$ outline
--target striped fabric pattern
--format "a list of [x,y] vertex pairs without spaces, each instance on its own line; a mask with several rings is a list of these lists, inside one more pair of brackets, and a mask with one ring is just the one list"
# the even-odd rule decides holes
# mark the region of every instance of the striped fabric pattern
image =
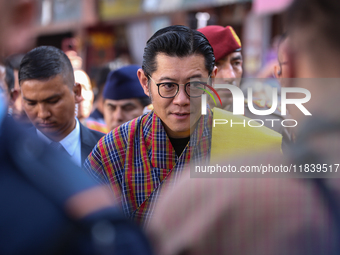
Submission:
[[86,160],[84,165],[91,175],[103,184],[109,184],[115,196],[120,202],[125,215],[144,225],[146,224],[151,217],[155,203],[159,199],[160,193],[165,183],[172,186],[175,183],[185,167],[192,160],[196,161],[206,160],[210,157],[211,128],[212,116],[211,112],[204,117],[202,116],[186,147],[178,158],[166,133],[161,121],[155,113],[152,111],[147,114],[128,122],[113,130],[100,140]]

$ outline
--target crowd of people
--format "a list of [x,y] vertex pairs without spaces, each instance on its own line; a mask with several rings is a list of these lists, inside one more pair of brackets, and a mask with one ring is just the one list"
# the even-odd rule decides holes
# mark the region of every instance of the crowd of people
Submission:
[[[243,62],[241,41],[231,26],[207,26],[197,30],[181,25],[168,26],[157,31],[145,44],[142,66],[128,65],[114,70],[104,67],[95,76],[97,93],[93,92],[91,80],[72,55],[52,46],[38,46],[23,54],[17,54],[32,46],[31,33],[37,2],[33,0],[0,1],[0,201],[2,205],[0,225],[0,254],[262,254],[340,254],[340,191],[337,173],[340,138],[339,112],[335,106],[337,102],[340,43],[339,22],[340,4],[331,0],[294,0],[285,12],[285,33],[279,41],[277,65],[273,66],[273,74],[282,87],[308,90],[312,97],[304,103],[314,117],[301,114],[302,104],[296,104],[297,108],[290,108],[290,114],[300,125],[293,128],[281,125],[287,117],[277,108],[269,114],[256,115],[250,106],[256,105],[257,112],[269,112],[272,106],[262,98],[242,102],[244,116],[233,116],[236,90],[223,88],[214,89],[215,84],[222,83],[236,87],[242,87]],[[207,166],[212,162],[240,169],[245,166],[290,166],[301,175],[279,175],[275,178],[247,176],[208,178],[211,173],[206,173],[199,178],[193,178],[193,166]],[[218,97],[217,104],[213,96],[205,101],[207,93]],[[250,127],[244,128],[239,123],[248,123]],[[235,125],[215,125],[228,123],[227,119]],[[293,98],[301,96],[296,92]]]

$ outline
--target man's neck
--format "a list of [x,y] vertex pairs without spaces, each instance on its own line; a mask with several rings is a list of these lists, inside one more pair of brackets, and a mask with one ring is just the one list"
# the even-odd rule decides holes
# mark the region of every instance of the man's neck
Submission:
[[74,121],[71,127],[72,128],[68,128],[64,131],[59,132],[61,133],[45,133],[39,130],[42,134],[51,140],[56,142],[60,142],[61,141],[69,135],[76,127],[77,120],[75,118]]

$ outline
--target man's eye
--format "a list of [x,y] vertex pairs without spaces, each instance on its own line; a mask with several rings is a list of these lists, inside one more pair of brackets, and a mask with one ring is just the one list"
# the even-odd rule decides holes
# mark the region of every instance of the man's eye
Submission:
[[116,106],[110,105],[108,105],[108,107],[110,111],[114,111],[116,108]]
[[242,61],[236,61],[232,64],[235,66],[239,66],[242,65]]
[[56,104],[59,100],[60,99],[56,99],[48,101],[49,104]]
[[136,107],[133,105],[128,105],[130,106],[126,106],[122,109],[125,111],[131,111],[135,109]]
[[159,86],[161,86],[163,90],[164,89],[170,90],[175,88],[176,86],[176,84],[172,83],[163,83]]
[[37,103],[33,102],[26,102],[26,104],[30,106],[33,106]]
[[196,81],[192,81],[194,82],[190,82],[188,85],[191,89],[198,88],[205,88],[205,84],[206,85],[204,82]]

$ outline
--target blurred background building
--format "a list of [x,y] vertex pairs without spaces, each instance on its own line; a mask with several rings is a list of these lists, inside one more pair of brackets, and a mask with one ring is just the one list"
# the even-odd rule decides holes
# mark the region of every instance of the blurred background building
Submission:
[[53,45],[65,51],[75,51],[81,59],[80,68],[84,69],[91,77],[95,74],[99,67],[109,63],[111,69],[115,69],[129,63],[141,65],[143,52],[147,39],[156,31],[164,26],[179,24],[188,26],[194,29],[207,25],[232,25],[242,42],[242,48],[244,59],[244,77],[256,77],[264,65],[276,57],[275,50],[275,38],[283,32],[282,17],[274,14],[266,15],[260,15],[261,11],[254,12],[254,6],[261,9],[256,2],[249,0],[122,0],[41,0],[36,31],[37,37],[36,46],[45,45]]

